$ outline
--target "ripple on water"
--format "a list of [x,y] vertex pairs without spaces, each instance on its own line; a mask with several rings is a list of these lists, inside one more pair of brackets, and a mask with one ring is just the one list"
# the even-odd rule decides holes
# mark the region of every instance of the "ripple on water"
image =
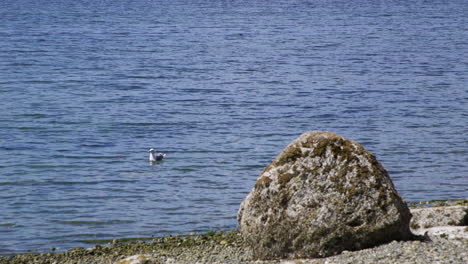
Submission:
[[[113,1],[104,8],[101,1],[88,2],[66,0],[58,2],[6,1],[0,10],[3,32],[0,41],[0,198],[0,241],[8,241],[8,245],[0,244],[0,254],[29,251],[46,251],[51,247],[65,249],[115,238],[199,232],[236,227],[236,216],[239,204],[253,186],[259,173],[291,141],[307,130],[325,130],[335,132],[360,143],[375,154],[388,170],[399,192],[408,201],[467,197],[466,136],[466,55],[468,50],[465,0],[453,0],[442,4],[417,1],[395,2],[364,1],[359,8],[354,0],[345,4],[316,1],[311,5],[297,1],[237,1],[226,3],[179,1],[170,4],[159,1]],[[151,147],[167,152],[167,161],[150,166],[146,151]],[[23,10],[39,10],[25,16]]]

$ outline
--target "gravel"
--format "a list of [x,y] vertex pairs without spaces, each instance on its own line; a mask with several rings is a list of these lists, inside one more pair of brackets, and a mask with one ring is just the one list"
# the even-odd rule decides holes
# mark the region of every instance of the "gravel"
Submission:
[[422,263],[426,264],[431,263],[457,263],[464,264],[468,263],[468,240],[449,240],[441,238],[432,238],[433,241],[429,242],[412,241],[408,242],[400,242],[394,241],[388,244],[369,249],[366,249],[354,252],[344,252],[339,255],[322,259],[315,259],[287,260],[272,262],[273,261],[255,262],[256,263],[272,263],[319,264],[330,264],[335,263],[340,264],[351,263],[355,264],[364,263]]
[[[429,233],[429,241],[396,241],[376,247],[352,252],[346,251],[338,255],[325,258],[285,260],[270,260],[266,261],[252,260],[252,252],[244,243],[239,231],[235,230],[230,232],[210,232],[205,234],[180,236],[172,236],[157,238],[150,241],[137,241],[131,242],[127,239],[113,241],[113,243],[105,246],[99,245],[89,249],[81,248],[75,248],[65,252],[56,252],[37,254],[19,254],[11,256],[0,256],[0,264],[21,264],[25,263],[40,264],[151,264],[189,264],[206,263],[212,264],[216,263],[223,264],[292,264],[375,263],[457,263],[464,264],[468,263],[468,228],[465,214],[455,219],[458,226],[448,226],[457,229],[465,235],[452,236],[448,233]],[[130,256],[141,261],[131,262]],[[465,213],[468,208],[466,203],[468,200],[464,200]],[[439,231],[448,228],[441,226]],[[420,221],[427,221],[422,217]],[[437,224],[444,224],[444,221]]]
[[133,255],[143,255],[145,260],[137,263],[154,264],[184,264],[207,263],[242,264],[259,263],[257,264],[281,263],[285,264],[350,263],[468,263],[468,239],[448,239],[441,237],[431,237],[432,241],[424,242],[419,241],[393,242],[373,248],[352,252],[346,251],[339,255],[320,259],[273,260],[265,261],[255,261],[251,259],[251,253],[243,244],[237,231],[227,233],[217,233],[213,235],[201,235],[190,237],[177,237],[161,238],[151,242],[141,242],[103,246],[99,246],[89,249],[78,248],[62,253],[28,254],[22,254],[11,257],[0,258],[0,263],[16,264],[21,263],[37,263],[92,264],[96,263],[111,264],[119,262],[123,264],[122,260]]

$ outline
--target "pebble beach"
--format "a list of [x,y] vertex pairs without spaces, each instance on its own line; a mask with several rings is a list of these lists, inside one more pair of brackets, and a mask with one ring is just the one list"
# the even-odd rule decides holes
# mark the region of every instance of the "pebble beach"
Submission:
[[[211,232],[204,234],[191,234],[184,236],[170,236],[157,238],[147,241],[122,242],[117,239],[107,245],[97,245],[91,248],[75,248],[66,252],[34,254],[21,254],[0,257],[0,263],[10,264],[31,263],[43,264],[47,263],[84,264],[166,264],[188,264],[201,263],[246,264],[250,263],[267,264],[298,264],[367,263],[468,263],[468,229],[465,216],[460,220],[464,226],[457,225],[453,227],[459,228],[460,234],[455,237],[445,233],[440,233],[436,235],[426,235],[426,241],[396,241],[375,247],[357,251],[345,251],[338,255],[325,258],[299,259],[253,260],[251,251],[245,245],[238,231]],[[456,212],[449,207],[436,207],[441,209],[442,214],[449,217],[450,212]],[[468,210],[467,201],[458,202],[464,210]],[[432,225],[438,225],[435,221]],[[412,212],[416,212],[413,207]]]
[[196,263],[224,263],[228,264],[251,263],[265,264],[270,263],[320,264],[343,263],[468,263],[468,239],[450,239],[439,237],[431,237],[432,241],[424,242],[419,241],[393,242],[373,248],[352,252],[344,252],[339,255],[326,258],[316,259],[277,260],[257,261],[251,260],[251,255],[248,249],[243,246],[240,239],[236,239],[237,231],[225,235],[218,234],[214,237],[206,236],[198,236],[198,239],[185,239],[178,237],[171,238],[163,242],[137,243],[106,246],[99,246],[89,249],[76,249],[63,253],[49,253],[34,255],[30,254],[18,255],[14,257],[0,259],[0,263],[14,264],[19,263],[51,263],[102,264],[106,263],[111,264],[115,263],[122,264],[128,263],[127,255],[137,255],[140,259],[138,263],[152,263],[156,264],[169,263],[191,264]]

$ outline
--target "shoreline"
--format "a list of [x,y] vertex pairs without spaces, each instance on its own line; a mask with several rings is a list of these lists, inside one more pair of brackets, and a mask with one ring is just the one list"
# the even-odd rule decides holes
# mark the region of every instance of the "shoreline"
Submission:
[[[115,263],[124,264],[123,260],[132,256],[139,256],[146,259],[150,263],[303,263],[348,263],[347,260],[353,260],[352,263],[366,263],[358,261],[364,260],[372,262],[376,261],[408,263],[419,263],[418,259],[413,259],[412,257],[421,257],[421,263],[428,263],[442,261],[438,258],[447,257],[454,258],[451,263],[461,263],[468,262],[468,252],[465,252],[468,247],[468,199],[425,201],[417,203],[409,203],[409,207],[413,214],[419,210],[428,211],[432,210],[441,216],[446,218],[455,215],[454,209],[459,208],[466,213],[459,222],[451,220],[449,226],[456,227],[462,236],[453,238],[443,230],[440,234],[440,229],[429,234],[431,242],[411,241],[397,241],[371,248],[355,251],[346,251],[338,255],[319,259],[304,259],[287,262],[289,260],[278,260],[254,261],[250,251],[244,244],[238,230],[211,232],[200,234],[191,233],[186,235],[167,236],[148,238],[129,238],[102,240],[105,245],[101,243],[90,248],[73,248],[63,252],[23,253],[0,255],[0,263],[10,264],[29,263]],[[438,220],[430,226],[426,224],[412,224],[424,231],[439,225],[447,225]],[[405,262],[402,256],[407,258],[409,262]],[[429,214],[431,219],[438,219]],[[385,256],[379,254],[386,251]],[[422,217],[416,215],[417,219]]]

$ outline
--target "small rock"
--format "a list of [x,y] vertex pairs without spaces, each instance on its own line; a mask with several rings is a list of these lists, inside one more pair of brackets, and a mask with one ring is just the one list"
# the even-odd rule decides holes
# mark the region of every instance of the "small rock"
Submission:
[[423,228],[412,231],[416,234],[419,235],[423,235],[427,234],[429,237],[438,236],[448,239],[467,239],[468,241],[468,232],[465,231],[466,227],[462,226],[437,226],[439,227]]
[[435,207],[421,208],[411,209],[411,213],[413,216],[410,223],[410,227],[414,230],[422,228],[427,228],[441,226],[464,226],[468,225],[468,206],[445,206],[443,207]]
[[153,260],[150,255],[133,255],[135,256],[131,256],[119,261],[118,261],[113,264],[145,264],[150,263],[152,262],[149,262]]

